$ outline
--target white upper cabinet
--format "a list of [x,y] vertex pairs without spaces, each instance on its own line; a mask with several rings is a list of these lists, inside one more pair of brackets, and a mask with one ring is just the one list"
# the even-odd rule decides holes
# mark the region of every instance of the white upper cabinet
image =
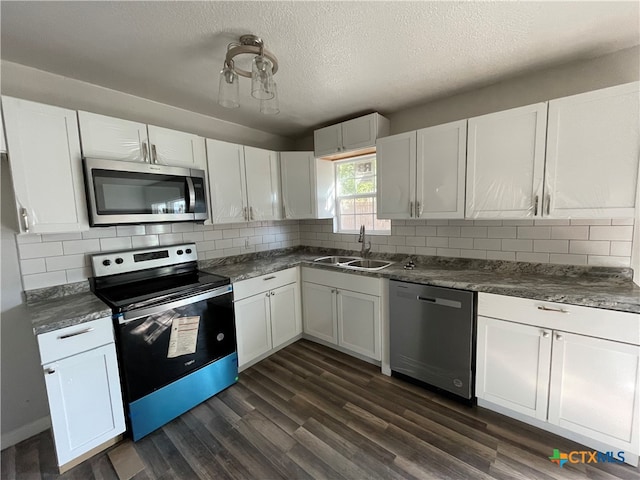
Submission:
[[399,219],[412,218],[415,211],[414,207],[416,183],[416,131],[380,138],[376,144],[377,194],[377,217],[385,219]]
[[204,138],[188,133],[150,125],[148,127],[148,134],[150,146],[150,155],[151,163],[155,163],[199,169],[203,170],[206,169],[206,159],[205,142]]
[[283,211],[283,218],[290,219],[332,218],[334,210],[334,179],[333,164],[329,161],[314,158],[313,152],[280,152],[280,163]]
[[206,139],[207,149],[209,185],[211,201],[211,218],[213,223],[231,223],[280,219],[279,173],[278,156],[277,152],[214,140]]
[[230,223],[247,221],[246,189],[245,180],[244,149],[242,145],[208,139],[206,143],[208,164],[208,173],[211,204],[211,219],[213,223]]
[[204,138],[188,133],[122,119],[87,112],[79,111],[78,116],[82,140],[82,149],[84,157],[92,157],[119,160],[136,161],[202,169],[206,169],[206,155]]
[[548,129],[546,161],[545,214],[557,218],[582,217],[590,218],[601,217],[612,218],[633,216],[635,203],[638,171],[640,129],[639,82],[627,84],[549,101]]
[[466,143],[466,120],[382,138],[377,141],[378,197],[378,217],[395,219],[418,218],[463,218],[464,214]]
[[339,158],[345,156],[345,152],[375,147],[377,137],[388,136],[389,128],[389,120],[376,113],[372,113],[367,115],[316,130],[314,133],[314,153],[316,157],[334,156],[334,158]]
[[542,212],[542,199],[547,103],[540,103],[468,119],[467,179],[466,186],[466,218],[518,218],[539,217]]
[[4,114],[11,170],[21,231],[25,233],[41,233],[64,232],[85,230],[89,228],[85,201],[78,127],[75,111],[9,97],[2,97],[2,102]]
[[82,141],[82,151],[84,156],[88,157],[145,162],[149,161],[149,149],[146,124],[82,111],[78,111],[78,117]]
[[248,220],[252,221],[280,219],[281,214],[279,187],[279,170],[278,153],[273,151],[245,146],[244,155],[248,212]]

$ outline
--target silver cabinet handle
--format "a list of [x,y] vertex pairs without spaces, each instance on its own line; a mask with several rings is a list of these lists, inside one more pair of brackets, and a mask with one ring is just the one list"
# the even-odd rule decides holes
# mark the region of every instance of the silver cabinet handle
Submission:
[[549,215],[550,215],[550,211],[551,195],[547,195],[547,199],[546,214]]
[[158,163],[157,156],[157,152],[156,145],[152,143],[151,147],[153,163],[156,164]]
[[275,276],[269,276],[262,279],[265,280],[263,281],[275,279],[277,277]]
[[331,293],[336,293],[336,289],[331,289]]
[[556,336],[556,340],[561,341],[563,340],[563,335],[557,334]]
[[537,306],[538,310],[553,312],[569,314],[570,313],[569,310],[561,308],[552,308],[542,305]]
[[94,330],[94,328],[90,327],[92,328],[87,328],[83,330],[60,336],[57,338],[62,340],[65,339],[88,333]]
[[410,201],[410,217],[413,217],[413,201]]
[[534,216],[536,216],[538,215],[539,197],[538,195],[535,196],[534,207]]
[[146,142],[143,142],[142,144],[142,148],[143,160],[145,163],[148,162],[148,147]]
[[54,373],[55,373],[55,369],[49,368],[47,368],[44,370],[46,374],[50,375]]
[[29,231],[29,226],[28,213],[26,209],[27,208],[21,208],[21,215],[23,223],[25,233],[28,233]]
[[251,205],[249,208],[249,220],[254,220],[253,209]]
[[419,201],[416,201],[415,206],[415,217],[418,218],[420,217],[421,213],[420,205],[421,205]]
[[247,220],[247,207],[243,207],[243,219]]
[[265,297],[269,297],[270,295],[270,294],[268,291],[265,295]]
[[544,338],[548,338],[550,336],[549,332],[543,331],[542,336]]

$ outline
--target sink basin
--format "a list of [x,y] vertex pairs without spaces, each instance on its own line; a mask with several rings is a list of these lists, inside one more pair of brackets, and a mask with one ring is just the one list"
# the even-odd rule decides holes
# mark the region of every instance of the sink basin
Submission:
[[326,264],[336,265],[341,264],[345,264],[348,262],[361,260],[360,257],[346,256],[328,256],[324,257],[321,257],[314,260],[316,262]]
[[343,266],[350,268],[368,270],[379,270],[384,268],[392,264],[393,262],[379,260],[363,259],[357,259],[359,260],[354,260],[347,263]]

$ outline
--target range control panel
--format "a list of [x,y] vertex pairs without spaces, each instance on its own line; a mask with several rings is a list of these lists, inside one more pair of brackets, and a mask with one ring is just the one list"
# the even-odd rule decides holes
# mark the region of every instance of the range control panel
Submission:
[[169,266],[192,261],[197,261],[197,256],[196,247],[194,243],[130,250],[109,252],[97,254],[92,256],[92,264],[94,276],[99,277],[109,275],[132,272],[157,267]]

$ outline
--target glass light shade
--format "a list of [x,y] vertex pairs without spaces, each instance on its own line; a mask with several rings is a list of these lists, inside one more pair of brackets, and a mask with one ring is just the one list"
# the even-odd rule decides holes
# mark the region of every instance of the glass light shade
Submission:
[[219,76],[219,86],[218,103],[225,108],[235,108],[239,107],[239,79],[237,74],[232,69],[225,65]]
[[252,88],[251,95],[255,98],[261,100],[268,100],[274,97],[273,64],[267,57],[256,56],[252,63]]
[[278,99],[277,92],[277,86],[275,82],[273,84],[273,98],[264,100],[260,100],[260,113],[268,115],[275,115],[280,112]]

